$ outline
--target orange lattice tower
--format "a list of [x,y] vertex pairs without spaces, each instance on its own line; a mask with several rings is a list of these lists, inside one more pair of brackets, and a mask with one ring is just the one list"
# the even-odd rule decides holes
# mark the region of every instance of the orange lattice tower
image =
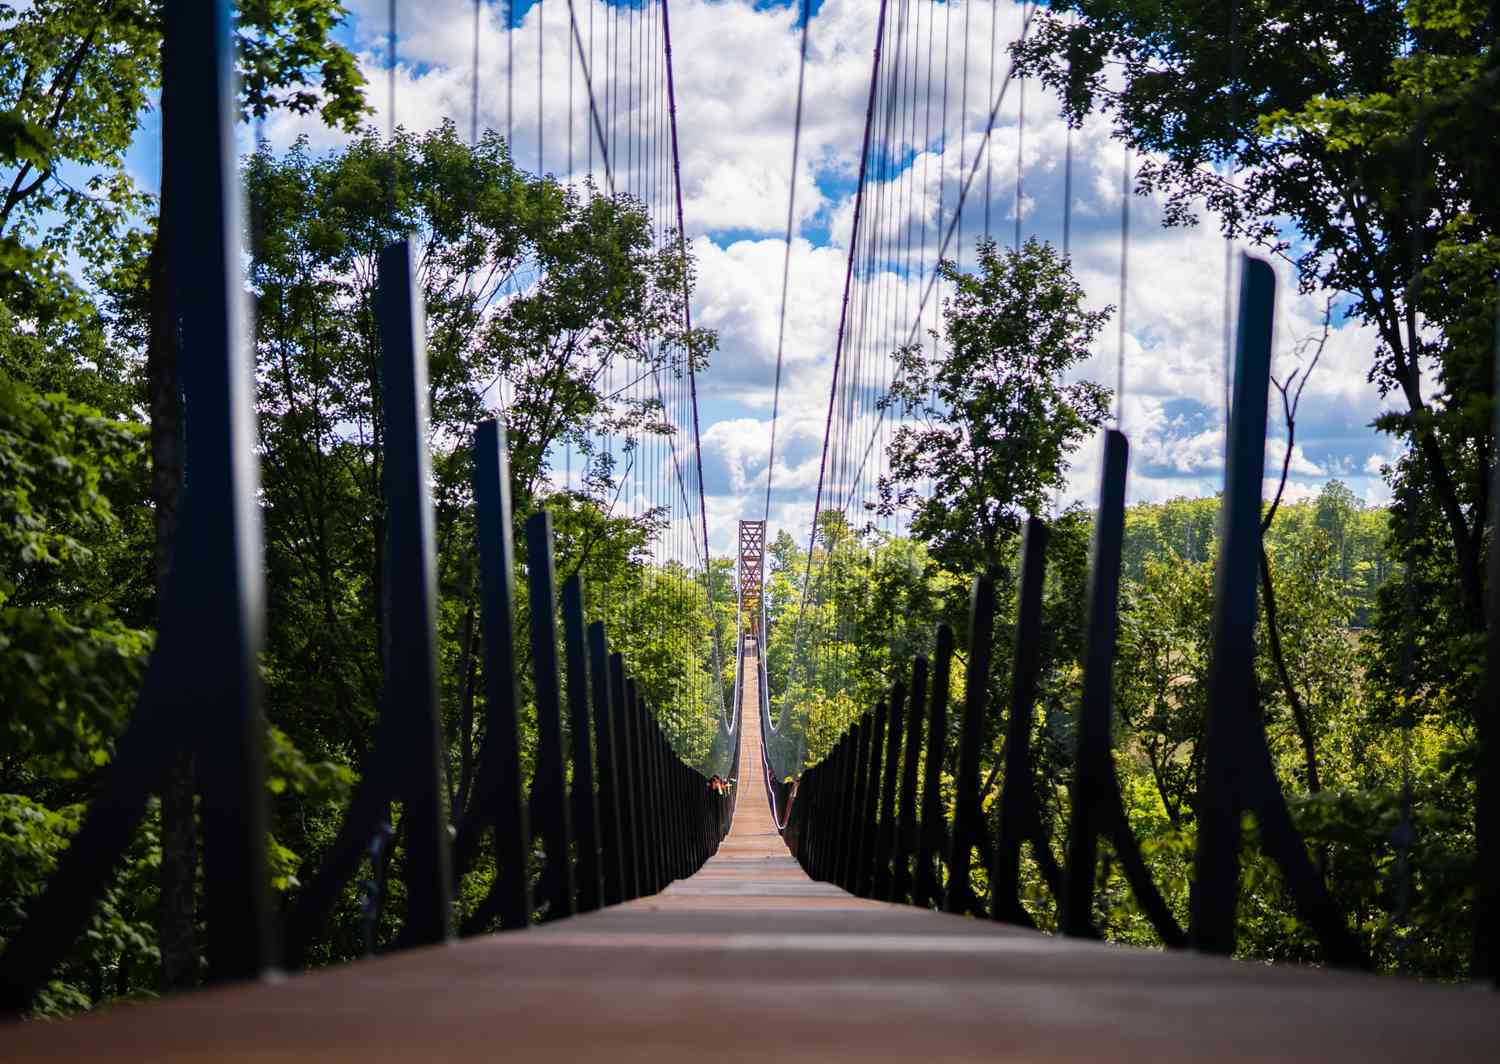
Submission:
[[764,553],[766,522],[741,520],[739,526],[738,583],[742,630],[760,642],[761,609],[764,569]]

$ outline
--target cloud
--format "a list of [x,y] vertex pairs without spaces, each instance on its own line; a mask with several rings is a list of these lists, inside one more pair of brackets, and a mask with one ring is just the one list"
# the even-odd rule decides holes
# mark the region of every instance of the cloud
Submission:
[[[875,248],[875,260],[857,262],[853,308],[860,308],[861,286],[879,289],[893,319],[876,329],[850,323],[845,370],[878,389],[889,351],[908,334],[945,236],[947,256],[972,262],[974,239],[987,232],[1007,247],[1019,232],[1061,245],[1066,231],[1076,275],[1093,309],[1114,308],[1110,323],[1075,376],[1124,390],[1123,425],[1132,440],[1131,499],[1145,500],[1211,493],[1222,487],[1226,381],[1226,297],[1232,312],[1238,248],[1227,248],[1211,215],[1197,228],[1163,229],[1161,205],[1148,196],[1128,199],[1128,246],[1122,239],[1124,152],[1099,118],[1070,133],[1058,119],[1058,101],[1035,82],[1025,86],[1025,125],[1020,124],[1021,85],[1004,86],[1008,43],[1022,25],[1022,4],[998,4],[994,66],[989,55],[991,4],[918,0],[888,26],[883,46],[888,79],[877,84],[875,142],[861,212],[862,249]],[[801,7],[736,0],[678,0],[671,13],[684,220],[697,261],[694,323],[717,330],[720,348],[698,381],[710,530],[714,550],[731,550],[737,517],[761,515],[772,423],[789,193],[796,184],[771,518],[804,540],[817,482],[848,257],[876,26],[868,2],[825,0],[810,24],[799,167],[790,172]],[[631,59],[661,54],[659,9],[573,0],[604,143],[597,136],[565,2],[526,5],[508,36],[500,3],[482,6],[479,37],[479,126],[512,131],[517,162],[561,175],[602,174],[606,148],[617,188],[643,195],[664,225],[676,225],[662,64]],[[1368,427],[1384,407],[1365,377],[1377,338],[1359,323],[1336,320],[1298,408],[1290,485],[1300,494],[1337,475],[1368,500],[1385,497],[1378,467],[1391,459],[1390,442]],[[473,88],[473,9],[469,0],[402,5],[395,81],[396,119],[408,129],[430,129],[446,118],[468,130]],[[1300,293],[1280,262],[1274,375],[1304,374],[1312,352],[1301,340],[1322,333],[1323,301]],[[384,0],[354,0],[352,31],[379,129],[389,120]],[[1063,501],[1095,498],[1100,442],[1095,438],[1077,453]],[[310,118],[276,115],[265,132],[277,144],[305,132],[318,149],[343,139]],[[1273,390],[1266,468],[1275,477],[1287,445],[1279,397]],[[993,88],[1004,95],[993,134],[984,136]],[[947,293],[938,290],[923,307],[928,322]]]

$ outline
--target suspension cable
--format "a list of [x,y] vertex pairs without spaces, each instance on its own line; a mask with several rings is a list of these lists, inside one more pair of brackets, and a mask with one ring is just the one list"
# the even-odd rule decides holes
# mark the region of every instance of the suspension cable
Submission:
[[1122,195],[1120,249],[1120,301],[1118,315],[1118,339],[1116,385],[1116,407],[1115,418],[1117,430],[1124,432],[1123,416],[1125,392],[1125,367],[1127,324],[1128,269],[1130,238],[1130,220],[1133,191],[1131,149],[1127,141],[1124,147],[1122,165]]
[[851,231],[849,255],[847,259],[840,317],[837,332],[828,411],[825,421],[825,429],[804,583],[802,591],[802,605],[799,611],[799,631],[806,606],[811,580],[812,557],[828,462],[829,440],[843,355],[850,291],[858,247],[858,242],[869,164],[871,139],[885,31],[888,0],[882,0],[878,17],[872,70]]
[[[979,151],[976,155],[960,190],[957,207],[946,229],[938,254],[939,262],[944,257],[953,238],[957,222],[981,162],[988,159],[994,126],[1004,102],[1004,98],[1015,73],[1016,64],[1013,57],[989,114],[986,131]],[[925,283],[918,310],[905,342],[908,347],[918,334],[922,318],[940,276],[935,270]],[[1037,7],[1034,5],[1027,10],[1018,40],[1025,41]],[[868,461],[873,449],[874,437],[861,460],[861,470]],[[888,408],[882,406],[878,419],[883,423]],[[819,511],[815,506],[814,525]],[[837,372],[837,350],[835,369]]]
[[782,281],[778,325],[775,377],[763,521],[769,522],[782,377],[792,241],[795,221],[796,188],[803,114],[805,79],[811,10],[811,0],[801,0],[801,27],[797,86]]

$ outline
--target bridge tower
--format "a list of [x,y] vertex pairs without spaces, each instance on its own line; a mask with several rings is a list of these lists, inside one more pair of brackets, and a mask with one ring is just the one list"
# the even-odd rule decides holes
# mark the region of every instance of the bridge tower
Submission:
[[738,524],[738,559],[737,574],[742,628],[760,643],[762,634],[760,630],[764,567],[764,553],[766,521],[741,520]]

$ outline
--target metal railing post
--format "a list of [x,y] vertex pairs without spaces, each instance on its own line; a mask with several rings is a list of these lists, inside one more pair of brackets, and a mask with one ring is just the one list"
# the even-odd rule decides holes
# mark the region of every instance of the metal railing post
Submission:
[[[954,825],[949,862],[949,880],[944,901],[944,910],[951,913],[971,913],[977,906],[970,879],[972,852],[977,848],[983,850],[984,823],[980,802],[979,756],[989,698],[988,685],[993,646],[994,613],[996,604],[994,582],[988,577],[976,577],[972,583],[970,600],[969,653],[965,676],[965,699],[960,735]],[[983,866],[988,870],[989,860],[982,853]]]
[[913,661],[911,676],[910,701],[906,716],[905,759],[902,768],[899,815],[895,838],[895,852],[891,890],[888,900],[899,902],[912,901],[913,880],[912,864],[918,849],[920,818],[918,804],[918,786],[924,719],[927,709],[928,663],[926,657],[919,655]]
[[551,920],[574,913],[574,887],[569,816],[564,770],[565,754],[562,733],[556,622],[556,589],[551,515],[545,511],[530,516],[526,526],[532,660],[535,693],[538,742],[535,773],[532,782],[531,803],[534,832],[544,843],[546,858],[538,900],[548,906],[543,919]]
[[928,711],[926,762],[924,768],[920,826],[913,892],[913,904],[926,907],[939,903],[943,900],[943,886],[938,877],[938,864],[947,853],[947,835],[941,789],[941,774],[945,759],[947,732],[947,712],[955,638],[952,629],[945,624],[938,628]]
[[1041,833],[1032,773],[1031,740],[1034,708],[1041,662],[1041,631],[1047,525],[1034,515],[1025,524],[1021,544],[1021,564],[1010,710],[1006,731],[1004,776],[1001,797],[1000,822],[991,877],[991,915],[994,919],[1030,926],[1034,923],[1020,902],[1019,887],[1021,844],[1029,838],[1037,849],[1047,845]]
[[582,578],[576,572],[565,580],[562,591],[565,653],[572,763],[571,812],[572,837],[576,848],[577,911],[584,912],[595,910],[602,904],[603,893],[598,825],[599,813],[594,786],[595,777],[590,709],[590,673],[586,643]]
[[595,621],[588,628],[594,733],[597,748],[599,833],[602,868],[602,898],[605,905],[617,904],[625,899],[623,892],[625,860],[622,836],[620,804],[622,797],[618,764],[614,714],[611,707],[610,669],[604,624]]

